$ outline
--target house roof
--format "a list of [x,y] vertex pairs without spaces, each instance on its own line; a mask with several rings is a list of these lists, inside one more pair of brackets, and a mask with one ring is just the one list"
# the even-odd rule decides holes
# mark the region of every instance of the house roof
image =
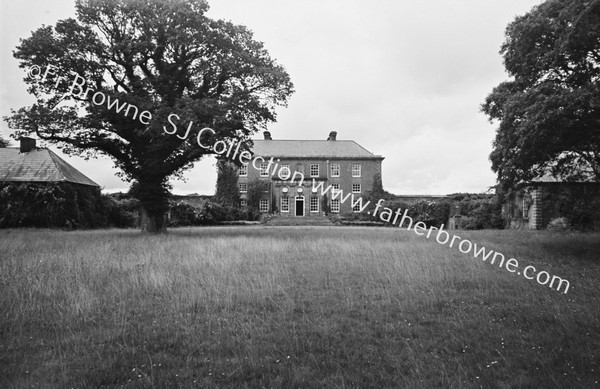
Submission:
[[49,149],[35,149],[28,152],[21,153],[19,148],[0,148],[0,182],[68,182],[78,184],[98,187],[99,185],[69,164]]
[[348,140],[253,140],[254,146],[252,150],[255,155],[266,157],[307,158],[324,158],[341,159],[345,158],[354,159],[377,159],[382,160],[384,157],[372,153],[361,146],[354,141]]

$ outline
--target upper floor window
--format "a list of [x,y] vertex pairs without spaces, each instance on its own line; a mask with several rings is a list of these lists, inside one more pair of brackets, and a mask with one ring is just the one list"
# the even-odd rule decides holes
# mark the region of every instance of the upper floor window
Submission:
[[359,164],[353,164],[352,167],[352,177],[361,177],[361,165]]
[[355,193],[360,193],[361,191],[361,184],[352,184],[352,192]]
[[331,167],[331,177],[340,177],[340,164],[332,164]]
[[238,188],[240,193],[246,193],[247,191],[247,184],[245,183],[238,183]]
[[244,164],[242,164],[239,169],[239,176],[246,177],[248,173],[248,165]]
[[319,175],[319,164],[311,164],[310,167],[310,176],[313,177],[318,177]]
[[332,194],[335,193],[339,192],[340,190],[340,184],[335,183],[333,184],[332,185],[332,191],[331,189]]
[[282,164],[281,166],[278,174],[280,179],[285,180],[285,179],[289,179],[291,175],[290,165],[288,164]]
[[260,177],[267,177],[269,176],[268,167],[269,164],[267,163],[260,163]]

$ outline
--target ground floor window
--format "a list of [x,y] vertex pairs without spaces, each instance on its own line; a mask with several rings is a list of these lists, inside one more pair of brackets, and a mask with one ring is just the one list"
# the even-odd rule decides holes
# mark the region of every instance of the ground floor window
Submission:
[[361,211],[361,207],[360,205],[362,204],[355,204],[353,207],[353,212],[359,212]]
[[289,197],[285,196],[283,197],[281,197],[281,212],[289,212]]
[[269,210],[269,203],[268,199],[261,199],[259,203],[259,208],[260,212],[268,212]]
[[310,200],[310,212],[315,213],[315,212],[319,212],[319,198],[317,197],[311,197]]
[[242,208],[248,207],[247,206],[247,199],[243,198],[244,199],[241,199],[240,203]]
[[338,213],[340,212],[340,203],[339,199],[332,199],[331,202],[331,212]]

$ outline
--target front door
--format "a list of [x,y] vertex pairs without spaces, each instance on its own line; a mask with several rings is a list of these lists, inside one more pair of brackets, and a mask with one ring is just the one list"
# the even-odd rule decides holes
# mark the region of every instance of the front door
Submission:
[[304,216],[304,197],[302,196],[296,196],[295,201],[295,215],[300,217]]

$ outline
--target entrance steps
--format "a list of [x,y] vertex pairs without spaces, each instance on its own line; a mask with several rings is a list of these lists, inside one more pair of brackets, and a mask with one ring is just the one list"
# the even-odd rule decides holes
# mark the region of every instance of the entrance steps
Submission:
[[318,226],[334,226],[335,224],[330,221],[327,217],[323,216],[308,216],[304,217],[284,216],[274,216],[264,224],[270,226],[309,226],[313,225]]

